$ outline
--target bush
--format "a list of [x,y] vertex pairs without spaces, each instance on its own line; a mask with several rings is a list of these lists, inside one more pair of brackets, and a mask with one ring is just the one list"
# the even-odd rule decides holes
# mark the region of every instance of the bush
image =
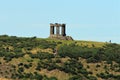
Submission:
[[18,73],[20,73],[24,72],[24,68],[22,67],[21,67],[18,69]]
[[99,68],[101,66],[98,64],[97,63],[96,68]]
[[36,72],[34,74],[34,79],[38,80],[42,80],[43,78],[44,77]]
[[98,74],[97,75],[97,76],[103,78],[104,79],[108,79],[108,76],[106,74],[102,73]]
[[26,69],[30,69],[28,68],[32,67],[32,63],[28,64],[24,64],[24,66]]
[[59,80],[55,77],[50,77],[49,80]]
[[44,59],[49,59],[54,58],[54,55],[53,54],[45,53],[39,53],[35,54],[30,54],[30,57],[33,58],[37,58],[41,60]]
[[74,76],[68,79],[71,80],[87,80],[82,77],[84,76],[79,75],[75,75],[77,76]]
[[89,76],[88,79],[91,80],[97,80],[97,78],[93,76]]

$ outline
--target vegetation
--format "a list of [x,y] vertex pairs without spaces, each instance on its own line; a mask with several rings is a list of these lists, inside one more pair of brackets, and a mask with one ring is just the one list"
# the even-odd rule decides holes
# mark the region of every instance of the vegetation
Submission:
[[[97,42],[77,41],[65,41],[46,39],[42,39],[34,37],[30,38],[17,37],[15,36],[1,35],[0,38],[0,78],[14,79],[27,80],[101,80],[105,79],[110,80],[120,80],[120,45],[115,43],[103,43]],[[54,54],[55,50],[57,51],[57,54]]]

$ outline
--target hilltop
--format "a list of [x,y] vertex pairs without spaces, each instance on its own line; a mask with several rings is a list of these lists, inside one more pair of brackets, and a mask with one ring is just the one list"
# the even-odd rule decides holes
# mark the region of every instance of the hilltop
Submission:
[[[120,45],[115,43],[93,42],[95,41],[75,41],[77,40],[72,41],[60,40],[55,40],[46,38],[46,39],[34,37],[26,38],[28,37],[20,37],[4,35],[1,35],[0,38],[0,78],[4,80],[53,80],[104,80],[102,79],[109,80],[120,80]],[[55,50],[57,51],[57,54],[54,54]]]

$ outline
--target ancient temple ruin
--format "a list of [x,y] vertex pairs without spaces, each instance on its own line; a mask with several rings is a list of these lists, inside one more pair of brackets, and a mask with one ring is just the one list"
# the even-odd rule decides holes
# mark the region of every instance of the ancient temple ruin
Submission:
[[54,39],[67,40],[73,40],[71,36],[66,36],[66,24],[62,24],[56,23],[54,24],[50,23],[50,37],[48,37]]

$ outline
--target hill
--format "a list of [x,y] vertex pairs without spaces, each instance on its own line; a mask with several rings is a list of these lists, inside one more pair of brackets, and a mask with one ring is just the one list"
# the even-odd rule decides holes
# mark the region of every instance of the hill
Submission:
[[[104,80],[120,80],[120,44],[110,43],[97,42],[87,41],[71,41],[59,40],[45,39],[33,37],[29,38],[12,36],[5,35],[1,35],[0,38],[0,79],[7,80]],[[53,54],[56,52],[58,54]]]

